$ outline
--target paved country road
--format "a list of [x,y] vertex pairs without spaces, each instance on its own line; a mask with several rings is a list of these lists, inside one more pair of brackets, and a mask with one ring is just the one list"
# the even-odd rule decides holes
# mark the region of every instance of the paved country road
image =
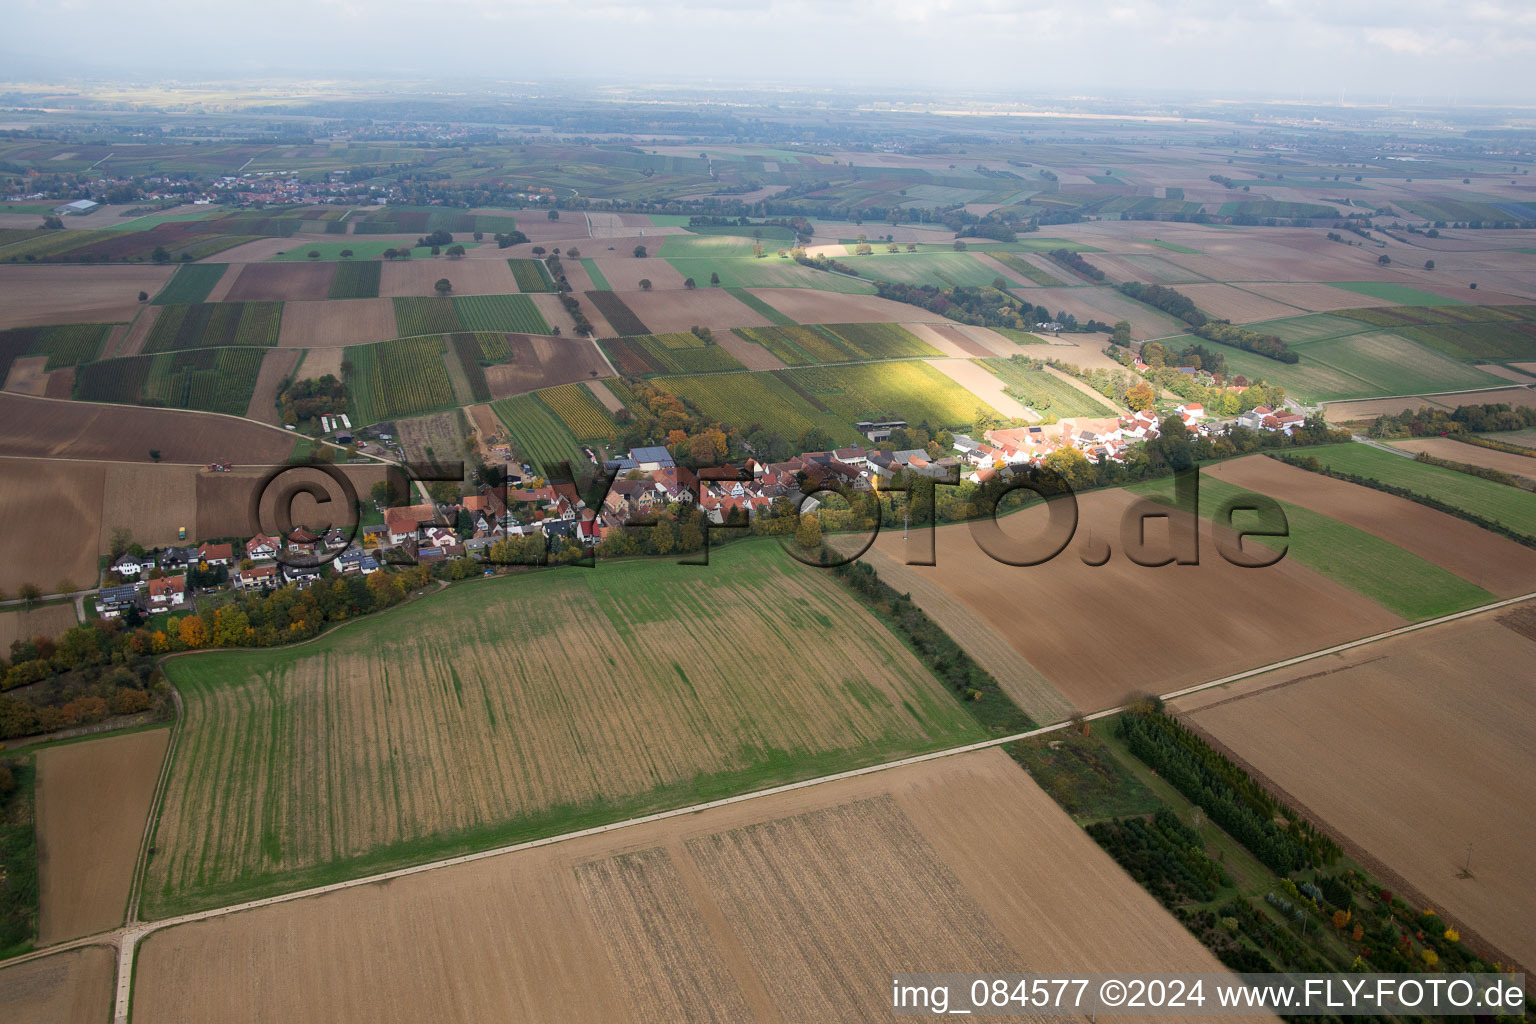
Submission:
[[[322,886],[148,922],[137,921],[138,900],[149,835],[147,823],[130,895],[128,923],[117,929],[57,944],[0,963],[3,967],[86,946],[105,945],[117,948],[118,956],[114,1024],[127,1024],[132,992],[133,962],[137,944],[146,936],[163,929],[461,865],[662,820],[906,766],[991,748],[1069,728],[1073,723],[1064,720],[1032,730],[875,765],[619,821],[572,832],[471,853]],[[1454,621],[1536,599],[1534,592],[1405,626],[1214,679],[1162,695],[1166,701]],[[156,802],[169,774],[176,737],[174,733],[162,767]],[[1090,721],[1113,716],[1125,710],[1123,705],[1083,716]],[[177,693],[178,718],[181,712],[180,697]]]

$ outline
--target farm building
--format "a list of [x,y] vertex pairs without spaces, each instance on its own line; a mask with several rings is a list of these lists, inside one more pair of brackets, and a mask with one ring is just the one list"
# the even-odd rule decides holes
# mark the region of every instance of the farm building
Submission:
[[83,214],[91,212],[99,206],[97,202],[87,199],[81,199],[55,207],[52,212],[57,215],[78,214]]

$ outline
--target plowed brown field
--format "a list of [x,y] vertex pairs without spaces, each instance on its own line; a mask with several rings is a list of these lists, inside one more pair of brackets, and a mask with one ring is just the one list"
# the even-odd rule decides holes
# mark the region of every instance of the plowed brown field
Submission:
[[387,298],[328,300],[287,304],[284,308],[278,345],[285,348],[333,348],[389,340],[399,335],[392,301]]
[[718,333],[737,327],[767,326],[772,321],[742,303],[722,289],[699,289],[691,291],[682,290],[623,293],[621,298],[653,333],[667,333],[687,331],[694,326],[706,326]]
[[293,450],[293,438],[287,432],[235,418],[205,413],[129,406],[42,400],[0,393],[0,450],[8,455],[72,459],[116,460],[148,464],[150,449],[159,449],[162,462],[198,464],[216,460],[263,464],[284,460]]
[[437,280],[446,278],[452,283],[454,295],[496,294],[514,293],[518,290],[509,265],[505,259],[487,260],[453,260],[439,258],[385,262],[381,269],[379,295],[385,297],[435,295],[434,285]]
[[141,290],[153,296],[164,286],[176,269],[172,266],[138,266],[0,265],[0,328],[38,325],[95,322],[126,322],[132,320],[142,306],[137,297]]
[[344,1019],[436,1019],[449,1004],[459,1019],[494,1019],[516,1006],[519,1019],[602,1021],[889,1021],[889,972],[904,970],[1220,971],[1212,956],[1127,876],[1002,752],[991,750],[822,785],[444,870],[157,932],[145,941],[138,961],[134,1019],[157,1024],[274,1020],[307,1024]]
[[157,729],[43,749],[37,756],[37,823],[40,898],[39,942],[48,944],[108,930],[122,922],[131,879],[170,730]]
[[244,265],[225,295],[226,301],[275,300],[322,300],[327,298],[337,264],[331,261],[317,262],[289,262],[253,263]]
[[[1179,701],[1184,716],[1250,764],[1314,816],[1419,892],[1408,896],[1476,934],[1522,965],[1536,964],[1536,888],[1530,884],[1531,850],[1536,847],[1536,821],[1525,811],[1536,799],[1536,744],[1531,743],[1530,724],[1536,717],[1536,690],[1528,685],[1529,667],[1536,659],[1536,615],[1529,604],[1435,627]],[[1460,877],[1470,847],[1471,877]]]
[[88,946],[0,969],[0,1008],[4,1008],[7,1019],[28,1024],[100,1024],[111,1017],[116,952],[109,946]]
[[[947,526],[937,529],[935,567],[911,566],[910,572],[929,578],[1000,634],[1078,709],[1089,711],[1119,704],[1132,690],[1163,692],[1403,624],[1400,620],[1371,602],[1288,559],[1266,569],[1235,568],[1216,552],[1209,521],[1200,522],[1201,561],[1198,566],[1141,567],[1132,563],[1121,548],[1121,519],[1134,498],[1120,489],[1078,495],[1080,516],[1074,541],[1061,555],[1038,567],[1013,567],[991,559],[976,543],[969,526]],[[1045,512],[1037,507],[1002,519],[1001,528],[1011,537],[1030,539],[1043,537]],[[1108,563],[1095,568],[1082,562],[1080,549],[1091,539],[1096,548],[1108,543],[1115,549]],[[905,559],[900,533],[883,531],[875,545],[891,558]],[[1167,535],[1154,519],[1148,537]]]
[[514,356],[510,363],[485,368],[485,373],[493,398],[498,399],[560,384],[612,376],[612,372],[597,346],[590,341],[573,337],[556,338],[551,336],[508,334],[508,342]]

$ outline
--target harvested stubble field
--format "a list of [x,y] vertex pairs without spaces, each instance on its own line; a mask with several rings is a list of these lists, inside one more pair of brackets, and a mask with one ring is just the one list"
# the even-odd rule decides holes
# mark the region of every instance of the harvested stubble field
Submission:
[[[972,717],[906,649],[830,580],[800,566],[769,543],[743,544],[714,552],[710,574],[650,560],[602,567],[597,574],[567,570],[473,582],[290,649],[249,654],[217,653],[171,659],[166,670],[186,700],[185,724],[156,836],[145,897],[149,914],[230,901],[238,895],[294,887],[443,853],[545,834],[961,742],[981,735]],[[723,659],[713,639],[731,637],[733,654]],[[757,670],[765,657],[778,666],[768,675]]]
[[[1207,477],[1306,508],[1366,532],[1445,569],[1503,598],[1536,590],[1536,551],[1484,530],[1468,522],[1396,496],[1296,468],[1260,455],[1205,466],[1202,472]],[[1486,450],[1446,441],[1458,449],[1479,452]],[[1536,466],[1536,459],[1525,460]]]
[[393,302],[388,297],[287,303],[284,309],[278,345],[284,348],[327,348],[366,344],[391,339],[397,336],[396,320]]
[[5,1008],[8,1019],[33,1024],[99,1024],[111,1016],[117,951],[107,945],[93,945],[56,954],[14,966],[0,968],[0,1006]]
[[[1221,970],[1212,957],[1118,867],[1002,752],[986,751],[804,789],[486,861],[158,932],[145,941],[139,957],[134,1016],[162,1024],[275,1019],[316,1024],[351,1015],[406,1020],[435,1016],[450,1000],[464,1019],[493,1017],[514,1005],[529,1020],[676,1021],[889,1020],[888,972],[907,970]],[[422,944],[423,928],[440,939]]]
[[294,440],[286,432],[230,417],[184,411],[45,400],[0,393],[0,449],[9,455],[65,459],[108,460],[146,464],[151,448],[161,451],[161,462],[195,464],[218,460],[270,464],[285,460],[292,450]]
[[[908,567],[962,602],[975,616],[1008,639],[1013,648],[1079,709],[1089,711],[1119,704],[1131,690],[1163,692],[1403,624],[1402,620],[1357,594],[1287,558],[1267,569],[1241,569],[1218,555],[1209,521],[1200,523],[1201,559],[1199,566],[1140,567],[1131,562],[1122,548],[1120,526],[1134,496],[1120,489],[1078,495],[1080,516],[1073,545],[1044,565],[1018,568],[993,560],[978,546],[968,525],[943,526],[936,529],[936,565]],[[1045,511],[1037,507],[1003,518],[999,525],[1008,537],[1037,543],[1044,534]],[[1191,633],[1152,646],[1144,642],[1174,606]],[[1078,549],[1089,542],[1114,548],[1109,562],[1096,568],[1082,563]],[[886,557],[904,559],[900,533],[884,531],[874,544]],[[1147,528],[1153,545],[1168,533],[1155,519]],[[1262,603],[1247,599],[1257,586],[1266,596]]]
[[454,295],[500,294],[515,293],[518,289],[511,269],[505,259],[466,259],[428,258],[386,263],[382,264],[378,295],[389,297],[431,296],[436,294],[434,288],[436,281],[445,277],[451,282]]
[[587,340],[534,335],[508,334],[507,339],[512,358],[509,363],[483,368],[493,399],[499,399],[569,382],[613,376],[596,343]]
[[[1536,693],[1529,685],[1512,685],[1536,658],[1536,615],[1527,604],[1440,626],[1186,698],[1175,704],[1185,718],[1268,778],[1290,802],[1418,892],[1398,893],[1421,907],[1432,907],[1521,964],[1536,963],[1536,889],[1530,885],[1530,852],[1536,845],[1536,822],[1516,809],[1531,806],[1536,769],[1529,729],[1536,712]],[[1471,844],[1471,877],[1459,877]]]
[[244,265],[224,298],[228,301],[271,300],[316,300],[329,297],[337,263],[316,261],[303,263],[293,262],[255,263]]
[[137,296],[142,291],[154,296],[167,284],[176,268],[156,266],[126,266],[0,265],[0,294],[6,297],[0,305],[0,328],[19,326],[89,322],[127,322],[135,316],[141,306]]
[[42,749],[37,755],[37,820],[40,903],[39,942],[49,944],[107,930],[122,922],[131,880],[170,730],[156,729]]
[[719,334],[735,327],[751,327],[769,324],[772,320],[741,302],[723,288],[701,288],[693,291],[641,292],[623,292],[622,299],[631,310],[654,333],[666,333],[690,330],[694,326],[705,326]]
[[55,637],[78,622],[73,603],[57,603],[36,607],[29,611],[22,610],[19,606],[0,611],[0,651],[10,652],[10,644],[17,640],[37,636]]

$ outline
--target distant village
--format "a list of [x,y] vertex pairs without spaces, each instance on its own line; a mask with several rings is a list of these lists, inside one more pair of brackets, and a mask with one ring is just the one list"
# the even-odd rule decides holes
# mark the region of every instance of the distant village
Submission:
[[[819,508],[815,495],[822,487],[857,493],[878,492],[903,473],[980,484],[1046,464],[1051,454],[1071,449],[1092,462],[1125,462],[1132,445],[1160,436],[1159,414],[1144,410],[1122,417],[1064,419],[1055,423],[991,429],[980,439],[952,434],[953,455],[935,458],[925,449],[889,450],[859,446],[803,453],[782,462],[764,463],[749,459],[741,467],[696,471],[679,465],[665,446],[638,447],[603,464],[614,480],[599,505],[590,507],[572,482],[538,482],[530,465],[521,467],[538,486],[519,486],[525,477],[509,477],[512,486],[485,487],[452,503],[429,503],[383,507],[381,523],[315,533],[300,525],[282,537],[265,535],[124,553],[108,564],[95,608],[103,618],[138,618],[192,609],[198,596],[272,590],[289,584],[304,589],[331,575],[367,577],[390,564],[455,565],[454,578],[493,572],[493,547],[506,540],[537,537],[549,544],[594,548],[607,537],[669,508],[696,508],[709,523],[745,522],[782,499],[803,512]],[[1225,422],[1209,418],[1201,404],[1183,403],[1172,411],[1192,436],[1210,436],[1234,427],[1291,435],[1305,424],[1305,416],[1261,406]],[[871,444],[883,442],[907,423],[895,420],[857,424]]]

